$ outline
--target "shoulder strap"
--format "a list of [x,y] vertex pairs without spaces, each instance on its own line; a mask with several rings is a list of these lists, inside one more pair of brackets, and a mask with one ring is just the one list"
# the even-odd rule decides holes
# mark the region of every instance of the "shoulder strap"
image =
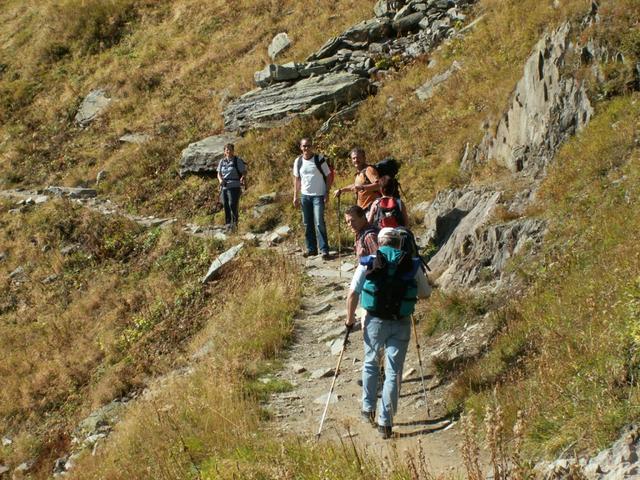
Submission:
[[238,157],[236,156],[234,156],[232,160],[234,169],[235,169],[237,173],[239,178],[243,177],[242,176],[238,166]]
[[323,163],[326,163],[326,160],[324,156],[319,156],[318,154],[314,154],[313,159],[317,169],[318,169],[322,176],[325,183],[326,184],[327,183],[327,179],[321,167]]

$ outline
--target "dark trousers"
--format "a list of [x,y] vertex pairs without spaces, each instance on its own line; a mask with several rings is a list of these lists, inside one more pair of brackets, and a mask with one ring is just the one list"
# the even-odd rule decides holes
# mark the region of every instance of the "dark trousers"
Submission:
[[238,222],[238,213],[239,201],[241,193],[241,187],[236,188],[223,188],[221,193],[225,216],[225,225],[228,225],[232,227],[236,227]]

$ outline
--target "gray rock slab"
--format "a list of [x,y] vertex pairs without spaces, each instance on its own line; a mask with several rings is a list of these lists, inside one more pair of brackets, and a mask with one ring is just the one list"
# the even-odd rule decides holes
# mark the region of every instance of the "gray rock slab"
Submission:
[[344,338],[337,338],[330,342],[329,343],[329,347],[332,355],[338,355],[342,350],[344,342]]
[[94,434],[98,431],[100,427],[110,426],[116,421],[125,404],[119,401],[113,401],[109,403],[91,413],[91,414],[79,423],[76,429],[76,433],[84,438]]
[[300,74],[295,63],[291,62],[291,63],[283,65],[269,64],[262,70],[255,72],[254,76],[254,80],[257,86],[262,87],[266,87],[277,82],[285,82],[295,80],[299,78]]
[[76,199],[82,199],[95,198],[97,195],[97,191],[94,189],[78,187],[48,186],[45,190],[45,192],[51,195],[55,196],[66,197]]
[[330,367],[326,368],[321,368],[313,371],[310,376],[311,379],[318,379],[333,376],[335,372],[334,368]]
[[424,12],[415,12],[403,17],[393,21],[393,27],[395,31],[401,34],[417,30],[421,27],[419,27],[420,22],[424,17]]
[[427,100],[433,96],[437,87],[445,82],[457,71],[461,69],[461,65],[456,61],[454,61],[449,69],[442,73],[436,75],[416,90],[415,92],[418,98],[422,101]]
[[215,259],[212,263],[206,275],[202,278],[202,283],[208,282],[216,273],[220,268],[234,259],[235,257],[243,247],[245,243],[241,243],[229,249]]
[[82,127],[86,127],[109,106],[112,100],[108,95],[106,91],[102,89],[98,89],[90,92],[83,100],[75,116],[75,120],[78,125]]
[[8,466],[0,464],[0,475],[2,475],[10,471],[10,468]]
[[254,90],[229,103],[224,113],[225,129],[232,131],[243,131],[252,128],[268,127],[286,123],[298,115],[325,115],[344,106],[367,96],[369,91],[369,81],[356,75],[345,73],[337,73],[316,77],[312,77],[301,80],[293,84],[278,83],[263,89]]
[[359,23],[345,31],[341,36],[343,38],[355,42],[365,42],[367,43],[374,42],[391,37],[392,31],[391,22],[385,18],[373,18]]
[[268,48],[268,53],[269,57],[273,60],[291,46],[291,40],[286,32],[281,32],[274,36]]
[[184,149],[181,154],[179,174],[183,176],[187,174],[215,174],[219,160],[223,158],[224,154],[224,146],[228,143],[235,143],[239,138],[237,135],[229,133],[212,136],[191,144]]
[[119,141],[123,143],[143,144],[151,140],[152,137],[150,135],[142,133],[130,133],[120,136]]
[[313,268],[308,271],[309,275],[316,277],[332,278],[336,278],[340,277],[340,273],[338,269],[318,268]]
[[565,61],[568,51],[573,48],[570,34],[570,25],[566,23],[553,32],[544,34],[525,63],[523,75],[513,92],[509,107],[498,123],[497,128],[488,130],[475,155],[470,157],[460,168],[468,171],[478,164],[490,161],[494,161],[514,172],[523,171],[533,176],[544,170],[553,157],[560,144],[570,136],[581,130],[589,121],[593,112],[584,84],[578,81],[574,76],[565,74]]

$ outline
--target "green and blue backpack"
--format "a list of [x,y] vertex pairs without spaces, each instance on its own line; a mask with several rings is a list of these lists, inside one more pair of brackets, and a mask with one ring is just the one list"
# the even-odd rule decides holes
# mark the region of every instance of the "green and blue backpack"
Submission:
[[417,284],[415,280],[416,273],[421,264],[419,258],[413,258],[404,251],[388,246],[383,246],[378,249],[376,256],[361,257],[360,264],[367,266],[366,277],[360,299],[361,306],[371,314],[382,319],[397,320],[411,315],[414,311],[417,300]]

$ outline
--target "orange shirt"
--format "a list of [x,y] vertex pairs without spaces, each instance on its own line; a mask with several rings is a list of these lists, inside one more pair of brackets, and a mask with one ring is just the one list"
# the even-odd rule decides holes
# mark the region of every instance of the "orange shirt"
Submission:
[[[379,176],[377,171],[373,166],[368,166],[357,174],[354,182],[356,186],[372,184],[379,180]],[[380,197],[380,194],[378,190],[373,190],[369,191],[361,191],[357,192],[357,205],[366,210],[376,199]]]

